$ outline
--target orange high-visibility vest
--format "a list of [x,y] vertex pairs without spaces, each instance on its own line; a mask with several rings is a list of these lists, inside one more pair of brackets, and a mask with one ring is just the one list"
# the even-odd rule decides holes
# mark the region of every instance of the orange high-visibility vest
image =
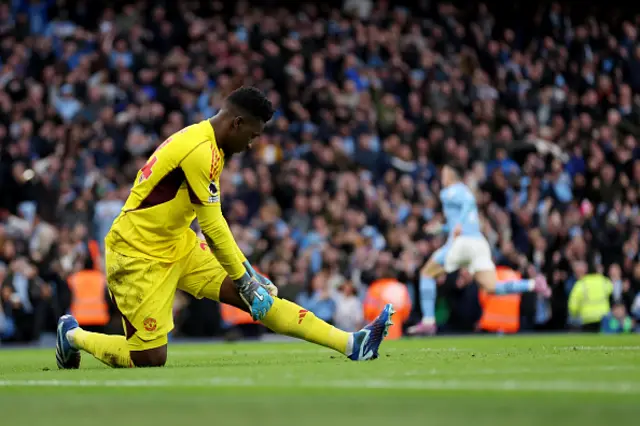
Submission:
[[411,312],[412,305],[410,296],[406,286],[395,279],[379,279],[371,284],[367,291],[364,303],[364,317],[367,322],[373,321],[388,302],[392,304],[396,313],[394,317],[394,323],[389,329],[387,339],[399,339],[402,335],[402,325],[408,319]]
[[[492,332],[515,333],[519,330],[520,320],[520,308],[521,294],[500,295],[490,294],[481,289],[479,292],[479,299],[483,312],[479,325],[482,330]],[[521,275],[509,268],[498,266],[496,270],[498,281],[503,281],[516,279],[520,279]]]
[[72,294],[71,313],[78,321],[80,325],[102,326],[108,323],[110,318],[109,315],[107,302],[105,297],[106,285],[106,280],[104,274],[95,270],[83,270],[71,275],[68,279],[68,283]]
[[228,304],[220,303],[220,310],[221,316],[223,321],[229,325],[253,324],[258,322],[253,320],[250,314],[244,311]]
[[95,240],[90,240],[88,243],[88,250],[90,255],[93,262],[94,268],[96,270],[100,270],[101,262],[100,247],[97,241]]

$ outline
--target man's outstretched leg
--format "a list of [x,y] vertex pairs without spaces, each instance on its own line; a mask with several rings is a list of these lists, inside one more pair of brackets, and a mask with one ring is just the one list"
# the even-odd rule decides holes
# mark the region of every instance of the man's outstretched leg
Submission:
[[167,357],[167,337],[163,336],[152,341],[144,341],[135,335],[131,336],[129,340],[124,336],[89,332],[81,328],[74,317],[70,315],[65,315],[58,321],[56,352],[56,359],[59,369],[76,369],[80,367],[81,351],[87,352],[103,363],[114,368],[149,367],[159,367],[165,365]]
[[[363,360],[374,359],[378,357],[378,349],[391,324],[391,317],[395,313],[390,305],[386,306],[376,320],[358,332],[349,333],[332,326],[318,318],[312,313],[289,301],[274,297],[274,304],[262,321],[263,324],[276,333],[301,339],[336,350],[354,360]],[[220,301],[247,311],[247,307],[239,296],[232,280],[227,277],[223,282],[218,294],[214,285],[205,287],[202,292],[201,296]]]
[[91,354],[97,359],[109,366],[124,368],[133,366],[127,341],[124,336],[100,334],[86,331],[79,327],[78,323],[72,315],[64,315],[59,320],[57,330],[56,359],[59,369],[75,369],[79,368],[81,359],[80,350],[83,350]]

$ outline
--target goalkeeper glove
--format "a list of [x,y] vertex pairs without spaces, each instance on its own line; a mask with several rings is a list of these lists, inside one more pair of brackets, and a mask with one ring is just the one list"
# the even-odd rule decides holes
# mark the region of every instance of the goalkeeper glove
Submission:
[[250,311],[251,315],[254,320],[262,320],[267,314],[274,302],[272,297],[266,289],[262,285],[257,278],[252,276],[247,271],[243,276],[236,280],[234,282],[241,298],[248,307]]
[[265,288],[272,297],[276,297],[278,294],[278,290],[271,280],[265,276],[257,272],[247,260],[243,264],[248,273],[253,277],[257,279],[260,284]]

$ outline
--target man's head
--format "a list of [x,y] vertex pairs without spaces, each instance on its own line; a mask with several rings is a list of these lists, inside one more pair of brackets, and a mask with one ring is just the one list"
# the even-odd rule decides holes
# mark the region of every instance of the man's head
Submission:
[[456,163],[448,163],[443,166],[442,171],[442,178],[441,176],[443,186],[447,187],[461,180],[464,175],[464,168],[460,165]]
[[627,316],[626,306],[622,303],[617,302],[613,305],[612,309],[612,313],[615,318],[621,321]]
[[575,261],[573,264],[573,268],[574,274],[577,279],[581,279],[583,277],[588,273],[588,268],[589,270],[587,263],[584,261],[582,261],[578,260],[580,261]]
[[248,148],[253,140],[261,134],[265,125],[271,118],[274,112],[272,104],[261,91],[253,87],[241,87],[233,92],[225,99],[223,107],[220,111],[212,120],[219,145],[226,155],[242,152]]

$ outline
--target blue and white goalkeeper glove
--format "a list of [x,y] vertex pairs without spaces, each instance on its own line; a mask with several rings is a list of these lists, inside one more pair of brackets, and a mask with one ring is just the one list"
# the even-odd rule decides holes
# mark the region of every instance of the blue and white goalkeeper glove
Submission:
[[258,280],[256,277],[252,276],[247,272],[241,277],[234,281],[240,296],[248,307],[250,311],[251,315],[254,320],[262,320],[267,314],[274,302],[272,297],[269,293]]
[[243,264],[249,275],[256,278],[261,285],[265,288],[272,297],[276,297],[278,294],[278,290],[277,288],[270,279],[259,273],[253,268],[249,261],[245,261]]

